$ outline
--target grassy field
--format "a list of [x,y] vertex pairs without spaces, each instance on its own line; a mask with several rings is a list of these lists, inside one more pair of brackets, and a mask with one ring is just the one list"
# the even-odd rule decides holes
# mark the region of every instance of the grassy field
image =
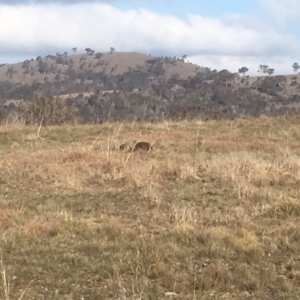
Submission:
[[[109,123],[101,125],[71,126],[40,128],[9,125],[0,127],[0,299],[141,299],[300,299],[300,115],[273,119],[264,117],[255,120],[215,121],[203,122],[190,121],[156,123]],[[119,152],[118,148],[123,142],[146,141],[153,144],[154,150],[145,154]]]

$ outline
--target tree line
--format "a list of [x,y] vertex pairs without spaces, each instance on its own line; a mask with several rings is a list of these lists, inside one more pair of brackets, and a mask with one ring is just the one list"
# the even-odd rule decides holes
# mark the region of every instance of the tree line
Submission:
[[[267,74],[270,76],[273,75],[273,74],[275,70],[274,68],[271,68],[267,65],[259,65],[258,71],[256,72],[260,73]],[[246,67],[242,67],[238,69],[238,74],[245,76],[245,74],[250,70]],[[298,72],[300,68],[300,66],[299,64],[295,62],[292,66],[294,72]]]

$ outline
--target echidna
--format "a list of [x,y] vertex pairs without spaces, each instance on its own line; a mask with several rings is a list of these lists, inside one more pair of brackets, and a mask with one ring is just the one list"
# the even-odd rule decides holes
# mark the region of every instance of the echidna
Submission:
[[151,143],[145,142],[138,142],[135,146],[133,150],[134,152],[139,150],[150,151],[148,150],[153,150],[153,147],[149,144]]

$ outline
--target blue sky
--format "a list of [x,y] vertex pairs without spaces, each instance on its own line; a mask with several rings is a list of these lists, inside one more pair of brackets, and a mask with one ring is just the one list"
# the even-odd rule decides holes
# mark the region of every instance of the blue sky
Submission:
[[0,0],[0,63],[12,63],[35,57],[67,51],[71,54],[71,48],[77,47],[79,52],[84,52],[85,47],[90,47],[99,52],[107,52],[112,45],[118,51],[133,51],[156,55],[182,56],[187,53],[189,62],[219,70],[224,69],[234,72],[243,65],[248,66],[251,75],[257,74],[258,64],[267,64],[276,69],[274,74],[284,74],[291,73],[291,65],[295,62],[300,63],[300,21],[299,17],[300,5],[300,0],[150,0],[93,0],[89,1],[79,0]]
[[171,0],[167,1],[161,0],[154,0],[126,1],[115,1],[114,4],[121,9],[134,9],[141,8],[149,10],[154,12],[166,14],[170,14],[182,19],[185,19],[188,14],[197,14],[201,15],[205,17],[219,17],[225,14],[230,14],[234,13],[241,14],[248,14],[257,12],[259,9],[258,1],[252,0]]

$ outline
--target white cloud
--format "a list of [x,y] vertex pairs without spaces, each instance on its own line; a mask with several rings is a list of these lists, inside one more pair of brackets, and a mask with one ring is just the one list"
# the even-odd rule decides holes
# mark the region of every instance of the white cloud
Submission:
[[[233,72],[242,65],[255,66],[255,73],[259,63],[269,63],[282,72],[289,70],[291,66],[283,67],[287,64],[291,65],[297,56],[300,43],[299,39],[291,34],[277,30],[269,23],[261,19],[253,24],[252,19],[237,15],[227,16],[221,19],[207,18],[196,15],[188,15],[186,22],[173,16],[157,14],[144,10],[130,10],[122,11],[110,5],[101,3],[91,3],[89,4],[79,4],[67,6],[55,4],[37,5],[0,6],[0,50],[0,56],[16,55],[23,56],[28,54],[28,58],[39,55],[53,54],[66,51],[71,52],[71,47],[77,47],[82,52],[86,47],[90,47],[97,51],[108,51],[111,46],[115,47],[117,51],[137,51],[147,53],[159,53],[172,55],[179,55],[186,54],[201,65],[221,69],[225,68]],[[267,6],[269,0],[261,0]]]
[[286,21],[291,20],[295,18],[299,19],[300,4],[299,0],[275,0],[277,1],[271,0],[259,0],[260,4],[263,8],[271,13],[273,17],[274,17],[278,20]]

